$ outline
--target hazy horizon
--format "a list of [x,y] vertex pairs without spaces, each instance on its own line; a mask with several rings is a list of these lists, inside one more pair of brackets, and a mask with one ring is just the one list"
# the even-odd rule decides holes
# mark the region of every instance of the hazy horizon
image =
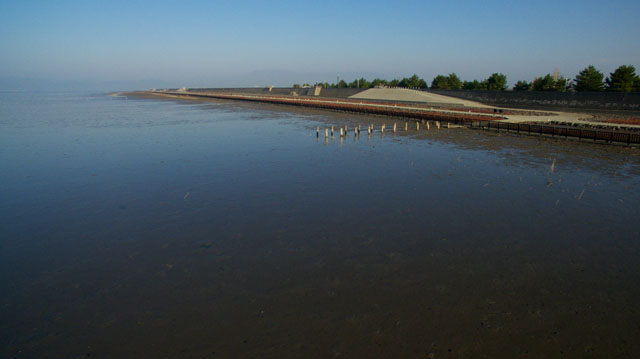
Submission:
[[607,75],[621,65],[640,65],[640,49],[637,45],[640,29],[635,21],[640,4],[630,1],[612,1],[605,6],[597,1],[540,2],[520,4],[503,1],[490,1],[481,3],[415,2],[390,3],[378,1],[340,3],[333,0],[319,4],[291,2],[225,1],[212,3],[201,1],[178,4],[171,2],[95,2],[65,1],[57,2],[0,2],[0,90],[58,88],[128,89],[158,87],[177,87],[290,86],[295,82],[335,82],[337,77],[350,81],[357,77],[393,79],[416,74],[429,82],[437,75],[455,72],[462,80],[484,79],[496,71],[506,74],[510,85],[558,70],[570,79],[588,65],[593,65]]

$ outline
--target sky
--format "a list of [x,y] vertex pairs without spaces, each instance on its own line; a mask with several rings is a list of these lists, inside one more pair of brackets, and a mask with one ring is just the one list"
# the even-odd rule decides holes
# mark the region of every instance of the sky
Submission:
[[640,1],[543,0],[537,1],[330,1],[248,1],[134,1],[60,1],[0,0],[0,81],[0,87],[24,84],[82,84],[86,86],[171,87],[289,86],[294,82],[336,81],[337,75],[349,81],[357,77],[401,78],[416,74],[429,82],[437,75],[455,72],[462,80],[484,79],[495,72],[505,73],[510,84],[552,72],[557,68],[566,77],[572,78],[588,65],[593,65],[607,75],[620,65],[631,64],[640,70]]

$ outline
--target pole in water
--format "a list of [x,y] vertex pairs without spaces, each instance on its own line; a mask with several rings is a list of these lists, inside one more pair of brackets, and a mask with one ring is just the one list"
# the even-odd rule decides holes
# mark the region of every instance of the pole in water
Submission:
[[393,133],[396,133],[397,129],[397,123],[394,122],[393,131]]
[[426,129],[429,130],[430,129],[430,125],[428,120],[426,123]]
[[450,126],[450,122],[447,122],[447,127],[449,130]]
[[328,130],[329,129],[325,128],[325,140],[328,136]]
[[408,130],[408,124],[406,121],[405,124],[404,129],[406,133]]
[[333,137],[334,133],[334,126],[331,126],[331,137]]
[[440,128],[440,122],[438,121],[436,121],[436,126],[439,130]]
[[420,123],[418,122],[416,122],[416,130],[419,131],[419,127]]
[[343,134],[343,129],[341,126],[340,131],[340,137],[342,140]]
[[316,136],[318,139],[319,135],[319,127],[317,127],[316,132]]
[[347,125],[344,126],[344,129],[345,137],[348,132],[348,128]]
[[383,124],[381,127],[381,131],[382,135],[384,132],[384,128],[385,128]]

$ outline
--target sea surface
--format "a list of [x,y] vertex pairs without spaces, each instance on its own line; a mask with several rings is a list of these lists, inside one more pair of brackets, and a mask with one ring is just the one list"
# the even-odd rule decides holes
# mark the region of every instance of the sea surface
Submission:
[[[0,358],[609,358],[640,358],[640,149],[465,129],[411,130],[390,133],[394,119],[227,101],[194,102],[109,96],[101,93],[0,93]],[[335,126],[334,138],[324,139],[324,128]],[[341,140],[337,127],[348,125],[349,135]],[[377,132],[368,137],[364,128],[373,123]],[[351,131],[358,123],[364,127],[358,138]],[[387,123],[387,133],[378,133],[382,123]]]

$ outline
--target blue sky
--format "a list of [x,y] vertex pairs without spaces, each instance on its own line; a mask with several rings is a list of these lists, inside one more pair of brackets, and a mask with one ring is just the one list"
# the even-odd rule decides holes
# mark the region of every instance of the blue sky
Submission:
[[456,72],[463,80],[484,79],[494,72],[504,72],[511,83],[560,70],[562,74],[573,78],[582,69],[591,63],[607,74],[622,64],[640,65],[640,26],[637,22],[640,1],[396,1],[97,1],[0,1],[0,77],[48,79],[97,83],[108,81],[156,83],[161,86],[216,86],[289,85],[293,82],[335,81],[337,73],[349,80],[356,76],[393,78],[416,74],[430,81],[435,75]]

